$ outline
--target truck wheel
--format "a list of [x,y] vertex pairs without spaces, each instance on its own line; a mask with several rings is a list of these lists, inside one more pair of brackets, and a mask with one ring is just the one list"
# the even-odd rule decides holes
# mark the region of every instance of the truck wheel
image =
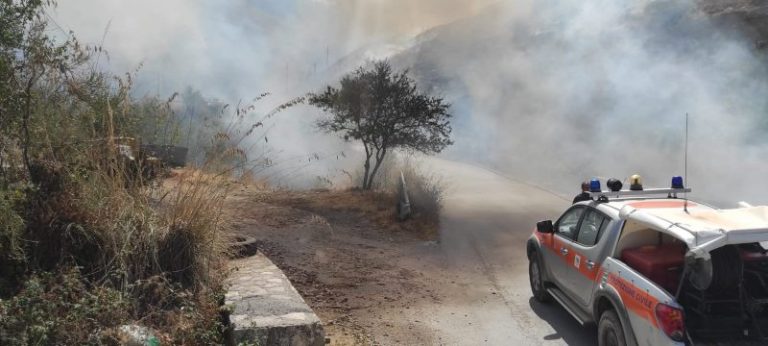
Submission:
[[620,346],[627,345],[621,323],[615,311],[611,310],[607,310],[601,315],[598,326],[598,346]]
[[529,279],[531,287],[531,290],[535,299],[540,302],[549,302],[551,298],[549,294],[546,290],[544,286],[542,268],[540,264],[539,258],[537,253],[533,253],[529,262]]

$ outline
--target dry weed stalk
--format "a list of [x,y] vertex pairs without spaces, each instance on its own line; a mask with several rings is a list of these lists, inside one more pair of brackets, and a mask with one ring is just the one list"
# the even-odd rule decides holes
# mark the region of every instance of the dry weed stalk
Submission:
[[226,249],[225,240],[221,231],[222,225],[222,209],[224,201],[230,191],[232,184],[229,179],[218,174],[205,173],[204,169],[182,171],[162,200],[161,223],[167,231],[160,251],[165,257],[162,261],[174,277],[184,282],[196,277],[195,285],[206,285],[210,283],[212,275],[222,263]]

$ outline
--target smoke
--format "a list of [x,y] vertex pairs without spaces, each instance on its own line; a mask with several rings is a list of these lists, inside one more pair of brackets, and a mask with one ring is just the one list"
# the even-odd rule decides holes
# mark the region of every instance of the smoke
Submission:
[[[134,70],[141,65],[135,87],[135,95],[168,95],[186,90],[188,86],[201,91],[203,95],[229,104],[244,103],[265,92],[270,92],[271,96],[257,103],[254,119],[282,103],[333,82],[368,59],[383,58],[401,50],[401,44],[426,29],[472,15],[492,1],[484,0],[467,5],[458,0],[396,1],[369,0],[363,1],[339,0],[237,0],[229,1],[169,0],[164,1],[70,0],[59,4],[49,15],[62,34],[71,31],[84,43],[103,46],[108,53],[98,59],[98,67],[119,74]],[[313,181],[316,175],[339,174],[338,163],[346,156],[354,156],[354,150],[331,135],[317,133],[312,126],[319,113],[316,109],[299,106],[280,114],[267,126],[269,143],[245,143],[249,147],[270,153],[272,161],[284,163],[270,174],[295,185],[302,179]]]
[[[190,85],[213,97],[232,102],[270,91],[274,95],[260,105],[262,113],[281,102],[336,81],[338,77],[371,59],[389,57],[398,67],[409,68],[423,89],[443,96],[454,105],[456,143],[446,155],[456,159],[475,161],[565,193],[576,190],[581,180],[594,176],[623,178],[635,173],[644,175],[647,185],[665,186],[672,175],[683,175],[685,113],[690,115],[688,182],[703,199],[731,204],[734,200],[768,203],[767,163],[768,64],[748,39],[717,24],[696,5],[716,0],[520,0],[508,2],[444,0],[279,0],[214,2],[198,0],[132,1],[71,0],[59,5],[52,17],[65,31],[70,29],[87,44],[103,42],[110,55],[99,64],[118,73],[131,70],[143,62],[139,83],[140,92],[168,94]],[[302,105],[279,115],[271,129],[269,146],[303,176],[328,175],[353,162],[354,148],[311,128],[318,111]]]
[[701,199],[732,206],[734,201],[768,202],[767,164],[768,142],[764,118],[768,109],[768,75],[764,58],[754,51],[754,45],[739,35],[719,27],[691,1],[602,1],[552,0],[531,2],[521,8],[520,2],[500,4],[479,16],[422,34],[419,46],[397,57],[399,65],[413,67],[423,85],[453,100],[459,126],[452,157],[471,158],[528,180],[561,191],[577,191],[580,181],[592,177],[623,179],[636,172],[646,177],[646,186],[666,187],[672,175],[684,175],[685,114],[690,116],[688,183]]
[[174,92],[190,85],[203,90],[213,97],[238,99],[257,95],[261,91],[301,82],[320,74],[331,65],[358,49],[400,41],[414,36],[425,30],[475,13],[493,1],[487,0],[464,4],[459,0],[386,1],[378,0],[265,0],[259,1],[237,0],[231,1],[171,0],[163,1],[139,0],[128,2],[113,0],[69,0],[60,4],[51,12],[51,17],[63,32],[73,31],[81,41],[91,44],[102,44],[109,53],[109,58],[101,61],[102,67],[122,73],[133,70],[142,63],[143,87],[149,92]]

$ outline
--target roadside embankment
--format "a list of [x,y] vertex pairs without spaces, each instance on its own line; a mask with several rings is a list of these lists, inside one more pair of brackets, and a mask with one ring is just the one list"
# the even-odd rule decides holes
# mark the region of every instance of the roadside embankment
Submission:
[[233,260],[230,264],[234,270],[226,282],[225,304],[228,308],[229,314],[230,331],[227,337],[228,344],[237,345],[241,343],[263,345],[324,345],[325,335],[321,321],[305,302],[280,269],[261,253],[242,259]]

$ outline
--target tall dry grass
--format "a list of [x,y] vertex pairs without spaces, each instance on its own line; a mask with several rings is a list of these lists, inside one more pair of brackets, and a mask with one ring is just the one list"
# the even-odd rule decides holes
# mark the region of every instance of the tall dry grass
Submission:
[[[166,185],[152,178],[157,167],[140,155],[126,155],[128,138],[143,137],[168,143],[179,143],[181,118],[170,105],[174,97],[165,102],[156,98],[136,99],[131,96],[132,74],[120,77],[99,71],[90,58],[102,56],[102,47],[83,46],[72,36],[59,45],[46,28],[47,10],[53,1],[21,2],[10,7],[29,5],[29,19],[7,33],[19,42],[0,40],[1,49],[0,70],[7,81],[19,84],[2,87],[0,126],[0,344],[78,344],[92,341],[79,338],[125,322],[145,323],[158,328],[182,330],[182,339],[215,325],[218,293],[226,254],[221,219],[221,205],[229,190],[230,176],[248,165],[244,140],[278,112],[301,100],[281,105],[252,124],[244,124],[253,118],[245,115],[254,108],[240,107],[228,113],[222,108],[215,123],[203,124],[205,136],[194,137],[209,144],[204,146],[203,163]],[[132,311],[118,311],[105,318],[99,302],[83,303],[103,289],[109,292],[103,298],[131,302]],[[69,339],[62,335],[79,324],[90,330],[71,331]],[[88,309],[69,315],[76,307],[89,305]],[[0,15],[8,20],[22,17]],[[172,343],[210,343],[176,341]],[[39,295],[46,299],[28,299]]]
[[[412,157],[404,157],[397,169],[393,170],[398,178],[397,172],[402,172],[406,184],[412,210],[414,214],[418,214],[436,223],[439,223],[440,213],[443,207],[443,201],[447,187],[445,182],[442,177],[435,173],[430,171],[421,165]],[[397,188],[390,185],[390,188]]]
[[[37,161],[32,165],[31,184],[23,191],[26,195],[21,211],[23,226],[17,229],[22,241],[17,262],[0,261],[0,269],[16,282],[5,283],[0,308],[10,312],[0,317],[0,344],[24,344],[31,340],[57,343],[102,340],[105,336],[98,333],[114,331],[120,324],[139,322],[158,331],[171,343],[206,344],[220,339],[217,304],[226,255],[220,220],[222,202],[228,192],[229,180],[215,174],[192,169],[168,183],[141,179],[142,167],[126,162],[113,150],[84,150],[80,159],[68,162]],[[36,292],[38,273],[57,273],[75,268],[78,274],[69,278],[82,282],[85,297],[93,297],[99,292],[112,292],[102,298],[121,301],[122,311],[100,310],[101,298],[87,301],[90,305],[78,310],[68,308],[81,306],[79,295],[64,294],[58,279],[47,281],[42,293],[56,309],[48,310],[43,300],[25,301]],[[73,162],[92,162],[83,165]]]
[[165,276],[185,287],[196,289],[210,286],[216,279],[212,273],[218,273],[224,256],[225,244],[220,229],[221,204],[228,191],[228,181],[213,174],[186,174],[175,179],[173,184],[163,184],[145,178],[143,163],[128,160],[108,142],[105,150],[84,150],[72,153],[80,158],[66,162],[41,161],[35,164],[32,176],[33,189],[29,189],[24,236],[27,245],[22,249],[28,265],[39,270],[51,270],[62,265],[75,265],[83,268],[83,275],[95,284],[110,284],[122,290],[129,290],[134,282],[158,275]]
[[[373,182],[374,191],[384,192],[386,196],[399,195],[400,176],[401,172],[407,185],[407,190],[414,218],[436,225],[439,224],[440,213],[443,207],[443,200],[447,186],[443,178],[420,164],[417,157],[406,153],[389,154],[385,159],[376,178]],[[346,173],[352,184],[362,181],[362,171],[358,170],[353,173]]]
[[210,285],[213,280],[221,279],[218,275],[223,266],[228,240],[223,231],[222,215],[224,202],[233,185],[228,174],[205,173],[205,166],[201,169],[187,169],[178,175],[161,189],[163,196],[159,201],[161,223],[165,229],[165,236],[160,242],[159,261],[163,270],[182,283],[200,285]]

